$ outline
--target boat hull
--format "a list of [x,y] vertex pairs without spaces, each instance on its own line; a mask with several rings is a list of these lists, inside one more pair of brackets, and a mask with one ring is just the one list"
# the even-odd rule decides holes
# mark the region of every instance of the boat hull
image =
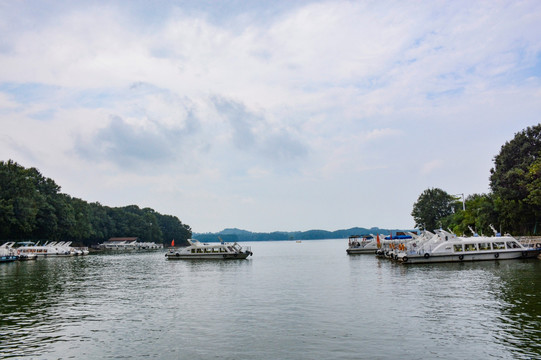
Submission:
[[37,253],[36,256],[38,258],[57,257],[67,257],[76,256],[72,253],[46,253],[48,254],[41,253]]
[[249,253],[227,254],[196,254],[168,253],[165,255],[168,260],[226,260],[245,259],[251,254]]
[[522,259],[527,258],[536,258],[539,254],[539,250],[528,249],[528,250],[520,249],[522,250],[504,251],[494,251],[479,253],[481,252],[464,253],[442,254],[429,254],[429,256],[417,254],[409,254],[398,258],[397,260],[405,264],[428,263],[451,262],[483,261],[494,260]]
[[18,260],[21,261],[28,261],[35,260],[37,259],[37,255],[35,254],[21,254],[18,256]]
[[0,256],[0,263],[7,262],[12,262],[17,260],[17,256],[11,255],[3,255],[5,256]]
[[347,254],[375,254],[375,253],[377,249],[375,248],[349,248],[347,249],[346,250]]

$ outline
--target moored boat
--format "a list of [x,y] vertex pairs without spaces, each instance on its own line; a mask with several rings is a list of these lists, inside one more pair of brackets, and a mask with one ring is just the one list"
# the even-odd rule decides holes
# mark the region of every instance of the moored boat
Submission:
[[379,234],[375,239],[373,235],[366,235],[362,236],[358,235],[353,235],[348,237],[348,247],[346,250],[347,254],[374,254],[380,246]]
[[398,253],[405,250],[407,248],[408,244],[413,243],[413,247],[417,243],[422,242],[434,235],[427,231],[423,231],[420,235],[415,232],[407,232],[395,235],[396,236],[390,235],[385,237],[380,241],[381,245],[376,252],[377,257],[384,257],[392,259],[396,259]]
[[27,242],[21,246],[17,248],[18,254],[22,256],[27,254],[31,259],[35,255],[38,257],[61,256],[65,257],[68,256],[83,255],[83,252],[75,249],[71,247],[71,242],[47,242],[41,246],[39,243]]
[[15,243],[11,242],[9,242],[0,246],[0,263],[17,261],[18,257],[16,253],[11,246]]
[[510,235],[486,237],[488,236],[459,237],[449,232],[442,230],[437,230],[435,236],[415,246],[410,246],[396,255],[395,259],[406,264],[420,263],[453,262],[514,259],[537,257],[541,251],[540,247],[530,248],[526,247]]
[[190,245],[186,247],[171,247],[165,255],[166,259],[214,259],[218,260],[233,259],[244,259],[253,254],[250,247],[242,247],[236,242],[232,244],[223,242],[217,243],[201,243],[197,240],[193,239],[187,239]]

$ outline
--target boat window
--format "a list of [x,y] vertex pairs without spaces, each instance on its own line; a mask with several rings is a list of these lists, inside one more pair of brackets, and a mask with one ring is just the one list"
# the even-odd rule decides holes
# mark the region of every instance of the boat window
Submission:
[[202,249],[197,249],[197,253],[202,253]]
[[465,244],[465,251],[475,251],[477,250],[476,245],[477,244]]
[[490,243],[481,243],[477,244],[479,245],[479,250],[482,251],[487,251],[491,250],[491,248]]
[[195,249],[191,249],[191,253],[195,253]]
[[508,241],[507,244],[507,248],[511,249],[515,248],[519,248],[519,245],[514,241]]
[[505,249],[505,243],[503,242],[494,242],[493,245],[493,249]]
[[463,251],[462,244],[455,244],[454,247],[454,252],[461,252]]

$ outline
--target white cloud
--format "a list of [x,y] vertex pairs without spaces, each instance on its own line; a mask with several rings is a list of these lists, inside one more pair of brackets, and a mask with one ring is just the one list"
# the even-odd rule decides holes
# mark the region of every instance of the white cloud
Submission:
[[19,105],[16,101],[13,101],[12,97],[5,93],[0,92],[0,108],[3,113],[5,113],[11,111],[16,110]]

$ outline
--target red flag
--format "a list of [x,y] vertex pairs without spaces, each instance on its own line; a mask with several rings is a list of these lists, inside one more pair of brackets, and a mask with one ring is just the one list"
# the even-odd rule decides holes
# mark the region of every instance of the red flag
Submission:
[[377,248],[379,249],[381,246],[379,235],[378,233],[377,235]]
[[171,246],[174,247],[174,238],[171,243]]

